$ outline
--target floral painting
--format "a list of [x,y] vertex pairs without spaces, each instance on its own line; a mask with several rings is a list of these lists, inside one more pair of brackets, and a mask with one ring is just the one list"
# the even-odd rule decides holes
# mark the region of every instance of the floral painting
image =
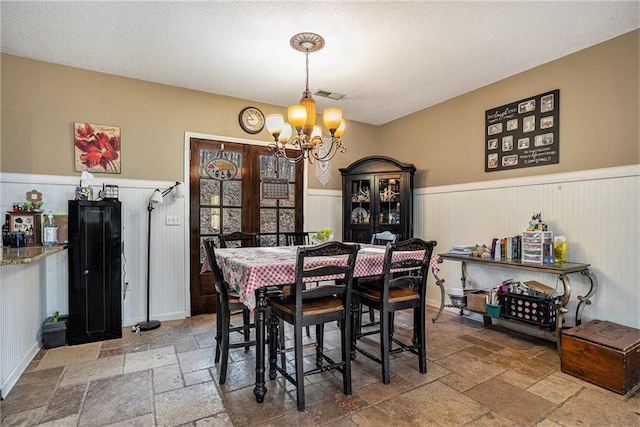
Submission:
[[84,123],[74,123],[74,151],[75,171],[81,172],[82,171],[117,174],[121,173],[121,161],[120,152],[121,148],[120,133],[120,128],[115,126],[109,126]]

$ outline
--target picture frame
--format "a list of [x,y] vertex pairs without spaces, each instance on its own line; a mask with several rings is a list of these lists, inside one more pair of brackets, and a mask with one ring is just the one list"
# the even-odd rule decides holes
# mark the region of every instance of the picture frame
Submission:
[[488,126],[488,130],[487,131],[489,136],[497,134],[502,133],[502,123],[497,123],[499,124],[496,124]]
[[80,172],[85,171],[94,173],[121,174],[121,142],[120,127],[116,126],[75,122],[74,125],[74,163],[76,172]]
[[502,159],[502,166],[505,167],[509,167],[514,166],[518,164],[518,155],[514,154],[512,155],[504,156]]
[[542,117],[540,120],[540,129],[547,129],[553,127],[554,123],[553,116],[545,116],[547,117]]
[[530,116],[524,117],[523,122],[523,132],[527,133],[535,131],[536,129],[535,123],[536,123],[534,114]]
[[529,100],[522,102],[518,104],[518,113],[521,114],[531,112],[535,110],[536,103],[535,99],[529,99]]
[[551,94],[541,97],[541,103],[540,110],[542,113],[552,111],[554,108],[554,94]]
[[485,110],[485,172],[495,172],[503,170],[536,167],[559,163],[559,129],[560,93],[559,88],[546,92]]
[[513,149],[513,137],[514,136],[510,135],[502,138],[502,150],[503,152],[508,151],[512,151]]

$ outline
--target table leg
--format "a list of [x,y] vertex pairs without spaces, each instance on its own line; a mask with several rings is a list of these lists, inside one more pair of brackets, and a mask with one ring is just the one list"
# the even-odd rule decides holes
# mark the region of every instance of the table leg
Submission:
[[594,295],[597,290],[598,285],[596,277],[588,269],[581,272],[581,274],[588,277],[590,281],[591,286],[587,295],[583,296],[578,296],[577,298],[579,301],[576,311],[576,326],[581,325],[582,319],[582,312],[584,308],[584,305],[590,305],[591,303],[590,298]]
[[254,312],[254,319],[256,331],[256,377],[255,386],[253,391],[258,403],[262,403],[267,390],[265,386],[265,321],[267,304],[266,297],[266,288],[262,287],[256,290],[256,308]]
[[[436,280],[436,284],[440,289],[441,298],[440,301],[440,305],[439,310],[437,314],[433,319],[432,317],[432,322],[434,323],[438,320],[442,313],[444,309],[445,305],[445,293],[444,284],[445,280],[444,279],[440,279],[437,274],[435,269],[432,269],[432,273]],[[442,262],[439,258],[438,262]]]
[[570,299],[571,291],[571,286],[570,281],[568,276],[564,274],[559,275],[560,280],[563,285],[564,294],[560,302],[557,310],[556,319],[556,328],[555,332],[558,352],[561,356],[562,348],[562,333],[563,318],[564,314],[568,311],[566,307]]

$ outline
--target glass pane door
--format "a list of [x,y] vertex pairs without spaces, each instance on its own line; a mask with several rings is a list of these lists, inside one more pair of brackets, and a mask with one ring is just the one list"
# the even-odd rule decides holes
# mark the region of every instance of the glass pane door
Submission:
[[261,238],[261,246],[276,246],[286,244],[283,233],[289,231],[296,231],[296,224],[302,222],[300,213],[301,209],[296,213],[297,191],[296,187],[297,181],[296,165],[283,158],[277,158],[269,153],[259,155],[260,181],[260,219],[259,230]]
[[[201,242],[205,239],[217,239],[213,236],[242,230],[243,208],[242,194],[243,182],[242,166],[243,158],[243,153],[239,151],[226,150],[222,151],[204,147],[199,150],[200,167],[199,172],[200,189],[199,193],[200,203],[200,238]],[[206,255],[202,245],[200,245],[200,257],[202,263]]]
[[401,220],[400,215],[400,181],[399,177],[388,177],[378,179],[378,192],[379,214],[378,223],[379,225],[400,224]]

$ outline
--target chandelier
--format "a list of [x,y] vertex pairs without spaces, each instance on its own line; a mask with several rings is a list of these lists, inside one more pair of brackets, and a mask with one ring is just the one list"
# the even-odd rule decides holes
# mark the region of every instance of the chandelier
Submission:
[[[314,160],[327,161],[334,157],[337,152],[347,152],[341,141],[345,128],[345,121],[342,117],[342,110],[335,108],[325,109],[323,113],[323,121],[330,134],[330,146],[327,140],[323,141],[321,127],[315,124],[316,118],[316,106],[309,87],[309,53],[318,51],[324,47],[324,40],[320,35],[313,33],[300,33],[293,36],[290,41],[291,48],[306,54],[306,86],[299,104],[288,107],[288,119],[289,123],[285,123],[283,116],[279,114],[271,114],[266,117],[266,128],[273,137],[275,142],[268,145],[275,156],[285,158],[292,162],[298,162],[306,159],[312,164]],[[288,157],[285,151],[288,147],[301,150],[300,155],[296,157]]]

